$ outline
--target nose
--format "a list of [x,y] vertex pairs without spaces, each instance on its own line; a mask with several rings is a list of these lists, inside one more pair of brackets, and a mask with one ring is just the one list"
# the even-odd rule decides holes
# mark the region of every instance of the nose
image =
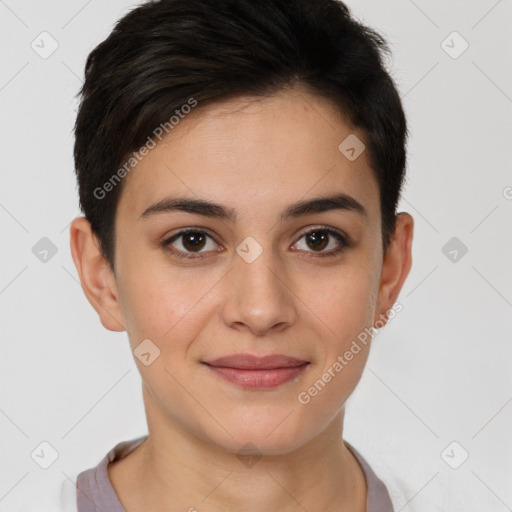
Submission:
[[280,332],[294,323],[297,317],[295,298],[283,262],[269,249],[264,251],[257,259],[249,263],[237,254],[234,257],[233,267],[223,282],[223,301],[221,312],[225,324],[240,331],[245,330],[249,331],[255,335],[261,336],[273,332]]

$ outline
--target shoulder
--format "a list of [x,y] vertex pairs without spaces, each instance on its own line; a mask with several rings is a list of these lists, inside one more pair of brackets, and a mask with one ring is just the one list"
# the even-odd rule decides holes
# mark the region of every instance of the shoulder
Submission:
[[64,512],[77,512],[77,504],[76,481],[76,476],[70,479],[66,478],[61,481],[57,489],[56,499],[59,506],[58,510]]
[[[381,481],[383,482],[387,489],[395,511],[401,510],[414,496],[416,492],[405,479],[399,477],[388,468],[387,471],[380,467],[375,469]],[[408,512],[416,512],[411,503],[411,508],[408,508]]]
[[[396,511],[401,510],[410,500],[412,490],[405,480],[397,477],[396,472],[382,460],[379,461],[372,457],[367,458],[366,454],[364,455],[350,443],[345,440],[345,443],[350,450],[357,458],[363,470],[367,482],[368,496],[367,506],[369,511],[383,510]],[[411,508],[409,512],[414,512]]]
[[42,478],[30,485],[26,493],[18,494],[15,503],[10,502],[9,512],[40,512],[44,511],[67,512],[77,512],[76,489],[76,475],[63,475],[60,477],[46,477]]

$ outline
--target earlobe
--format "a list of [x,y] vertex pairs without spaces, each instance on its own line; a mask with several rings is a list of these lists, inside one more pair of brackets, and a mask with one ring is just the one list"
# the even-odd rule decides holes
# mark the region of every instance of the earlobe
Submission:
[[383,320],[387,321],[387,312],[392,308],[398,297],[403,285],[412,265],[412,246],[414,222],[413,218],[409,213],[402,212],[397,215],[395,231],[385,256],[382,268],[376,308],[375,313],[374,324],[379,320],[381,325]]
[[115,278],[107,262],[101,253],[98,239],[91,229],[90,223],[83,217],[78,217],[73,220],[70,227],[70,246],[73,259],[78,272],[83,290],[88,300],[99,315],[102,325],[107,329],[113,331],[124,331],[125,327],[118,297],[118,293]]

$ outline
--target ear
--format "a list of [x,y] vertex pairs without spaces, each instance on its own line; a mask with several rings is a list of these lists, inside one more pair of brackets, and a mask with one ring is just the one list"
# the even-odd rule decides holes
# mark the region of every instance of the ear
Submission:
[[78,272],[83,290],[87,298],[100,317],[100,321],[105,328],[112,331],[125,331],[124,321],[118,298],[118,292],[115,277],[108,263],[101,253],[98,237],[92,232],[90,224],[85,217],[78,217],[73,220],[70,227],[70,246],[73,259]]
[[382,326],[382,322],[387,322],[387,313],[392,307],[398,297],[412,264],[412,256],[411,251],[412,247],[414,220],[410,214],[402,212],[397,215],[396,220],[395,232],[386,252],[383,263],[375,313],[374,323],[380,320],[379,324]]

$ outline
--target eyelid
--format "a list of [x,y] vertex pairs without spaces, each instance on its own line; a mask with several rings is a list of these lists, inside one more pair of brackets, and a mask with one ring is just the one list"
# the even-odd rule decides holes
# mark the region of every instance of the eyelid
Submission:
[[221,246],[214,236],[209,231],[207,228],[190,226],[190,227],[183,228],[176,233],[172,235],[165,237],[161,244],[163,248],[180,258],[187,259],[200,259],[210,252],[221,252],[225,249],[214,251],[201,251],[196,253],[192,252],[185,252],[172,247],[172,243],[181,237],[191,232],[196,233],[200,233],[205,235],[214,241],[216,245]]
[[346,242],[347,246],[352,244],[352,238],[344,231],[340,229],[331,226],[319,224],[320,225],[315,225],[307,227],[304,231],[300,232],[300,234],[297,239],[297,241],[303,236],[311,232],[316,230],[320,231],[324,231],[337,234]]
[[[214,251],[184,252],[173,247],[171,244],[176,240],[190,232],[197,233],[201,233],[212,239],[217,245],[222,246],[217,241],[215,236],[211,234],[207,228],[189,226],[180,230],[176,233],[168,237],[165,237],[161,245],[175,255],[185,259],[200,259],[205,257],[209,252],[221,252],[225,249]],[[315,231],[325,231],[331,236],[337,236],[341,247],[327,251],[304,251],[317,256],[324,256],[335,255],[342,252],[353,245],[352,239],[346,232],[330,226],[324,225],[313,225],[306,228],[298,235],[295,242],[293,242],[292,246],[296,245],[305,235]]]

